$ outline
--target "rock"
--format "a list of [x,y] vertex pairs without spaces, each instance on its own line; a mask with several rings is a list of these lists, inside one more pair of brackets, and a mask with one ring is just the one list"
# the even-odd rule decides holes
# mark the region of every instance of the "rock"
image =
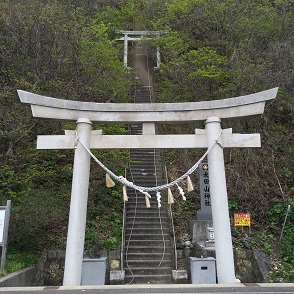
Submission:
[[114,260],[111,261],[110,268],[112,270],[119,270],[120,266],[120,264],[119,260],[114,259]]
[[176,249],[179,250],[181,250],[185,248],[185,245],[182,243],[177,243],[176,245]]

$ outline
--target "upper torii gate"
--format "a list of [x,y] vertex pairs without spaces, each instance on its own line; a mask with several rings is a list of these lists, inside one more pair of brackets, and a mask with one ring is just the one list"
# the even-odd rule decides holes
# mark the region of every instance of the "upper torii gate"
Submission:
[[[154,36],[159,37],[159,36],[168,32],[167,30],[155,31],[131,31],[117,30],[116,33],[125,35],[123,37],[116,40],[124,41],[124,59],[123,59],[125,67],[127,67],[128,63],[128,42],[131,41],[140,41],[144,39],[151,39],[150,36]],[[156,54],[157,64],[156,68],[160,68],[161,56],[159,49],[159,47],[157,47]]]
[[[80,141],[87,149],[125,149],[148,148],[152,149],[181,148],[207,148],[213,146],[208,155],[208,160],[210,176],[210,190],[214,231],[218,284],[235,283],[235,275],[231,233],[227,196],[223,148],[242,147],[261,147],[260,134],[233,134],[231,129],[221,130],[221,120],[259,115],[264,112],[265,101],[276,98],[278,87],[265,91],[249,95],[213,101],[182,103],[133,104],[98,103],[70,101],[47,97],[19,90],[18,92],[21,102],[31,104],[32,113],[34,117],[50,119],[76,121],[77,125],[76,131]],[[65,135],[38,136],[37,143],[37,149],[75,149],[74,163],[68,231],[63,285],[68,286],[80,285],[84,247],[88,191],[90,167],[90,155],[82,145],[77,143],[75,131],[65,131]],[[143,135],[103,135],[101,131],[92,131],[91,122],[115,124],[116,123],[143,123]],[[195,134],[175,135],[155,135],[154,123],[175,123],[192,122],[205,121],[205,129],[196,129]]]

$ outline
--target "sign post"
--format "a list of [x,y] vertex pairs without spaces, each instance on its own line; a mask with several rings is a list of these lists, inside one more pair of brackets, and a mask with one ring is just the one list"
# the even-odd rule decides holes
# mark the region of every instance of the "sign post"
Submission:
[[251,221],[250,214],[248,213],[235,213],[234,216],[234,223],[235,227],[241,226],[242,228],[242,233],[243,231],[243,227],[249,227],[249,233],[251,233]]
[[5,268],[6,258],[7,243],[8,235],[8,231],[10,215],[11,200],[7,200],[7,205],[5,206],[0,206],[0,246],[2,247],[1,264],[0,268],[0,272],[3,272]]

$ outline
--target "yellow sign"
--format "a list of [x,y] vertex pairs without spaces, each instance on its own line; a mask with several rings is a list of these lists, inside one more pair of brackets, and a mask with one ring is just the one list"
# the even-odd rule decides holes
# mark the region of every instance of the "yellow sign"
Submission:
[[250,227],[250,214],[246,213],[247,214],[241,213],[235,213],[234,216],[234,225],[237,226],[246,226]]

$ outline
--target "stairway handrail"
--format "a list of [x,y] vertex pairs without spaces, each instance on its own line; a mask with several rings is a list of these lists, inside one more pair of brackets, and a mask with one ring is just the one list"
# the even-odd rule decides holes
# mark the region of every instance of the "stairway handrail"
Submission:
[[[178,269],[177,260],[177,253],[176,246],[175,233],[173,217],[172,207],[171,204],[168,204],[167,207],[169,217],[171,222],[172,230],[173,239],[174,249],[175,268],[176,270]],[[168,182],[167,175],[167,169],[165,163],[164,164],[164,170],[166,181],[167,182]]]
[[[126,203],[127,202],[123,201],[123,221],[122,225],[121,242],[121,253],[120,251],[121,259],[121,270],[124,270],[124,252],[125,236],[125,231],[126,215]],[[125,170],[125,178],[126,176],[126,168]]]

